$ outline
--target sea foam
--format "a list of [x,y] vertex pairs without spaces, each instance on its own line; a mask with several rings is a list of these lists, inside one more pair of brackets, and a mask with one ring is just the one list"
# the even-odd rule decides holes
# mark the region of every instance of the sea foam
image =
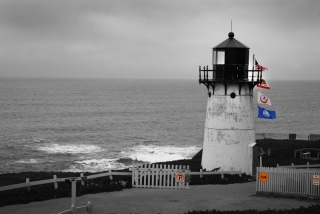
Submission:
[[22,159],[20,160],[14,161],[14,163],[21,163],[32,164],[45,162],[43,160],[39,159]]
[[132,148],[126,149],[127,150],[121,152],[121,157],[126,158],[130,158],[134,160],[151,163],[169,161],[183,159],[188,159],[193,157],[201,148],[196,146],[186,147],[169,146],[147,145],[139,145]]
[[36,147],[36,150],[44,151],[48,153],[54,154],[55,153],[67,153],[71,154],[86,153],[93,153],[105,151],[106,150],[96,145],[78,144],[70,144],[64,145],[58,144],[54,143],[56,144],[39,145],[41,146]]
[[70,168],[64,171],[80,172],[81,171],[92,172],[96,172],[107,171],[110,169],[122,169],[127,167],[124,164],[117,162],[117,159],[110,159],[104,158],[102,159],[92,159],[79,161],[75,161],[74,164],[75,165],[70,166]]

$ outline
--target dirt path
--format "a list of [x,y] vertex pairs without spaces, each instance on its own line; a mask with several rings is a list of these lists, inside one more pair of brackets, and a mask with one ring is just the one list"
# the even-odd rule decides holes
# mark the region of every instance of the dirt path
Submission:
[[[144,189],[140,188],[126,189],[119,192],[101,193],[82,196],[77,198],[77,206],[84,206],[89,200],[94,206],[94,214],[117,213],[136,213],[140,214],[161,213],[182,213],[194,210],[240,210],[255,209],[259,210],[276,209],[285,209],[298,208],[302,206],[306,207],[310,206],[313,202],[300,201],[292,199],[283,199],[271,198],[255,197],[255,181],[250,183],[221,185],[207,185],[191,186],[190,190],[153,189]],[[35,214],[56,213],[69,209],[71,202],[71,198],[64,198],[40,202],[36,202],[28,204],[0,207],[0,213],[20,214],[25,213]]]

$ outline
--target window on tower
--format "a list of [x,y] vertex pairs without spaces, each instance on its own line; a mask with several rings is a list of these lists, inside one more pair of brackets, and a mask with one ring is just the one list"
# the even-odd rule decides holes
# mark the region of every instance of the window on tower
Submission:
[[216,50],[214,51],[213,52],[213,65],[218,64],[225,64],[225,51],[223,50]]

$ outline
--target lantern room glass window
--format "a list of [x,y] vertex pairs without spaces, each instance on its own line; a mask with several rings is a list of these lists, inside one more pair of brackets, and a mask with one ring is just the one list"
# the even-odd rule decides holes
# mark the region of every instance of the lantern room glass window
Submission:
[[225,64],[225,51],[223,50],[214,50],[213,53],[213,64]]

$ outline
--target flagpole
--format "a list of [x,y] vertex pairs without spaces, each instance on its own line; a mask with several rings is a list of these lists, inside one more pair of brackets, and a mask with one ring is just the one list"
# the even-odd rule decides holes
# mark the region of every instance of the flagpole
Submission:
[[253,54],[253,65],[252,70],[254,70],[255,60],[254,62],[255,58],[255,54]]
[[[253,59],[252,72],[252,76],[254,77],[255,63],[255,54],[253,54]],[[258,92],[258,87],[256,87],[256,91]],[[258,103],[256,100],[257,106],[258,108]],[[257,79],[258,81],[258,77],[257,75]],[[257,113],[257,117],[258,119],[258,115]],[[259,75],[259,72],[258,73]]]
[[254,80],[253,77],[254,79],[254,75],[255,61],[255,54],[253,54],[253,59],[252,72],[252,80]]

